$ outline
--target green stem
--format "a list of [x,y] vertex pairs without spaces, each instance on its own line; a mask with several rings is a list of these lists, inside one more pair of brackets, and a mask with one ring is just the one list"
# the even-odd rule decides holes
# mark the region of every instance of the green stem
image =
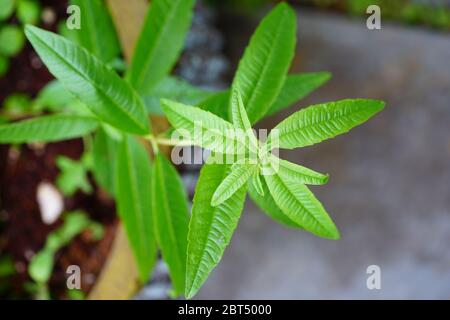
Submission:
[[194,144],[190,141],[184,140],[179,140],[163,138],[156,137],[151,134],[144,137],[144,138],[149,141],[153,144],[157,145],[174,146],[191,146]]

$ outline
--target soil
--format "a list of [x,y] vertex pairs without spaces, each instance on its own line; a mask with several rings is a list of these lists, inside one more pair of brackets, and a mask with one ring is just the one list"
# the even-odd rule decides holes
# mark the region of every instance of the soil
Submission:
[[[9,94],[18,92],[22,93],[26,93],[33,97],[53,78],[46,68],[40,60],[28,41],[23,49],[18,55],[11,59],[10,64],[10,68],[7,74],[0,78],[0,107],[4,100]],[[58,22],[66,16],[67,1],[55,0],[40,0],[41,8],[50,8],[55,14],[56,19],[51,23],[48,24],[42,23],[41,27],[53,31],[57,30]],[[17,23],[16,17],[12,17],[9,22],[13,23]]]
[[[3,298],[26,298],[30,297],[24,288],[30,280],[27,273],[27,266],[32,255],[42,248],[48,234],[60,225],[61,220],[49,226],[42,222],[36,198],[36,189],[39,183],[45,181],[53,183],[59,172],[55,164],[56,157],[62,155],[75,159],[79,159],[84,148],[81,139],[44,145],[25,145],[18,147],[0,146],[0,256],[9,255],[13,258],[16,274],[7,280],[9,289]],[[79,192],[72,197],[65,199],[65,211],[80,209],[85,211],[91,218],[103,224],[105,228],[105,234],[102,240],[95,242],[87,230],[68,245],[57,253],[54,270],[49,284],[53,298],[65,298],[66,268],[70,265],[78,265],[82,272],[82,290],[87,293],[92,287],[103,266],[113,240],[117,222],[114,203],[91,181],[95,190],[90,196]],[[31,46],[27,44],[20,54],[12,59],[9,72],[0,79],[0,106],[8,95],[18,92],[27,94],[33,97],[53,78],[42,64]],[[40,0],[42,8],[50,8],[57,14],[54,23],[42,25],[47,29],[56,31],[58,21],[64,18],[67,2],[58,0]]]
[[[12,295],[20,297],[23,293],[23,286],[29,280],[27,272],[27,265],[33,254],[42,248],[48,234],[60,225],[61,220],[49,226],[42,222],[40,213],[36,198],[36,190],[39,183],[45,181],[53,183],[58,174],[58,170],[55,164],[56,157],[63,155],[77,160],[82,152],[82,140],[74,140],[65,142],[50,144],[43,146],[23,146],[18,150],[11,147],[2,147],[0,154],[0,188],[1,212],[4,221],[3,240],[4,252],[12,257],[15,263],[16,273],[12,280]],[[105,235],[102,240],[95,242],[87,230],[83,233],[57,254],[55,268],[50,283],[51,291],[59,297],[64,297],[64,292],[66,277],[65,270],[70,265],[79,265],[82,271],[82,291],[89,292],[105,261],[114,237],[116,222],[115,210],[113,201],[103,195],[102,191],[97,188],[93,194],[89,195],[78,192],[73,197],[65,199],[65,211],[80,209],[85,211],[92,219],[102,223],[105,227]]]

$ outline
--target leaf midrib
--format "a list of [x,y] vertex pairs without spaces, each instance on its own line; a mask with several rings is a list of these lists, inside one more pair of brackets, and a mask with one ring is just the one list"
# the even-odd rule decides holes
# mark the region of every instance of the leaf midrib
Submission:
[[171,21],[172,20],[180,5],[183,0],[176,0],[176,4],[173,5],[173,11],[169,10],[170,14],[166,17],[168,18],[163,20],[163,27],[161,31],[156,38],[154,45],[151,49],[144,64],[144,67],[142,68],[143,72],[141,72],[136,82],[136,87],[140,89],[142,81],[147,77],[147,76],[150,71],[148,69],[149,66],[151,61],[153,60],[155,52],[157,47],[159,47],[162,37],[166,32],[169,27],[169,23],[165,22],[167,21]]
[[[288,191],[288,192],[295,200],[299,205],[305,211],[309,217],[313,219],[325,232],[325,234],[333,236],[331,232],[318,220],[297,198],[295,195],[281,177],[280,178],[278,174],[273,175],[278,178],[276,179],[283,185],[284,189]],[[280,206],[280,210],[281,208],[283,212],[285,211],[289,211],[291,210],[283,210]],[[285,213],[291,220],[293,219]],[[297,223],[299,223],[294,220],[293,221]]]
[[158,170],[160,174],[160,190],[164,190],[162,195],[163,199],[163,204],[166,214],[164,214],[165,219],[169,228],[169,234],[172,242],[175,248],[174,252],[176,257],[177,269],[176,271],[182,270],[182,261],[179,255],[180,249],[176,240],[175,232],[173,228],[173,221],[171,215],[170,216],[171,209],[170,209],[167,195],[165,191],[167,191],[165,186],[166,186],[164,179],[165,177],[164,172],[160,163],[163,160],[159,160],[157,163]]
[[[219,134],[220,136],[225,137],[226,141],[236,141],[236,139],[229,138],[222,130],[214,128],[211,128],[201,125],[201,128],[205,130],[210,132]],[[192,125],[195,125],[195,121],[181,113],[177,112],[172,109],[170,109],[175,115],[181,118],[187,122]],[[230,123],[230,127],[226,129],[234,130],[234,128]],[[226,122],[227,124],[226,120],[220,119],[221,120]],[[201,124],[203,124],[203,121],[201,121]],[[192,130],[188,129],[186,130],[190,131]],[[211,115],[215,116],[214,114]]]
[[[92,45],[93,53],[101,55],[101,51],[99,50],[98,43],[99,43],[98,39],[97,28],[94,28],[94,30],[88,30],[89,35],[88,36],[92,42],[91,45]],[[90,0],[86,2],[90,4],[86,5],[89,7],[87,15],[87,19],[91,22],[91,25],[95,25],[92,13],[93,11],[92,3],[94,1]]]
[[[80,71],[63,58],[56,50],[54,50],[43,41],[40,38],[35,32],[30,29],[28,29],[34,36],[37,41],[38,41],[45,47],[50,51],[60,60],[67,66],[87,82],[93,87],[95,88],[98,93],[113,105],[115,106],[117,110],[126,116],[141,129],[146,132],[148,128],[141,127],[141,124],[134,119],[130,114],[127,109],[122,108],[113,100],[109,96],[104,93],[102,89],[97,86],[95,82],[89,81],[89,77],[87,77],[84,73]],[[81,50],[85,50],[84,48],[80,48]]]
[[[314,128],[314,127],[318,125],[322,125],[325,123],[339,120],[343,118],[353,116],[351,115],[356,115],[361,111],[359,110],[352,110],[346,114],[345,111],[344,109],[344,113],[332,118],[316,121],[310,124],[303,126],[302,127],[293,129],[285,127],[285,130],[280,129],[276,127],[273,129],[277,129],[282,132],[279,136],[280,141],[284,137],[299,134],[304,135],[303,131],[309,130]],[[344,132],[346,132],[350,130],[350,128],[346,128]],[[325,139],[328,137],[321,137],[321,139]],[[303,109],[305,112],[309,109]],[[329,115],[329,113],[325,112],[326,115]]]
[[[137,182],[134,169],[134,163],[132,160],[131,152],[128,141],[126,144],[126,156],[128,164],[128,172],[130,176],[130,181],[132,190],[133,206],[137,215],[138,220],[139,237],[141,244],[139,247],[140,255],[141,253],[143,259],[147,262],[147,257],[146,253],[148,250],[147,242],[145,241],[144,216],[141,205],[139,205],[140,201],[139,200]],[[139,223],[140,219],[141,223]]]
[[[195,271],[194,276],[192,279],[190,289],[189,287],[189,292],[188,296],[190,296],[191,292],[193,291],[193,287],[196,280],[197,280],[200,267],[201,263],[203,260],[205,256],[205,251],[206,245],[209,239],[209,235],[210,235],[214,218],[216,214],[212,214],[211,213],[211,218],[209,221],[208,226],[208,230],[205,237],[207,241],[203,241],[201,251],[202,252],[201,257],[195,267]],[[213,212],[215,213],[219,211],[220,205],[216,207],[212,207],[209,203],[207,205],[212,208]],[[227,173],[228,170],[223,170],[220,181],[222,181],[226,177]],[[189,230],[190,234],[191,230]]]
[[[249,100],[248,101],[247,105],[251,107],[249,108],[252,109],[255,107],[252,108],[252,104],[255,98],[256,94],[256,92],[258,92],[261,85],[262,79],[264,79],[267,72],[269,63],[265,63],[262,71],[260,77],[259,76],[256,84],[252,91],[252,93]],[[278,42],[279,38],[281,34],[280,30],[282,30],[281,25],[282,27],[285,23],[285,22],[283,18],[286,14],[287,12],[288,11],[284,10],[282,16],[281,21],[282,19],[282,23],[278,24],[277,27],[276,34],[273,43]],[[266,61],[272,61],[274,52],[276,48],[272,46]],[[268,110],[270,107],[270,103],[267,108]],[[253,110],[248,110],[251,111]],[[265,112],[267,111],[266,109]]]

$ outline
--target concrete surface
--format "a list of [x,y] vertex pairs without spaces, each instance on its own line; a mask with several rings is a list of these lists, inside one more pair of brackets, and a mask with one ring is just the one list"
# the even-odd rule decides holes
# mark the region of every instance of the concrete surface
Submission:
[[[384,99],[388,108],[370,122],[348,134],[315,146],[283,154],[288,159],[331,174],[329,185],[313,188],[331,215],[342,233],[342,239],[338,241],[320,239],[305,232],[285,229],[270,220],[252,205],[248,203],[232,242],[219,266],[213,273],[197,297],[208,299],[267,299],[328,298],[345,299],[450,298],[450,144],[450,35],[422,29],[383,24],[381,31],[370,31],[365,28],[365,21],[311,11],[302,11],[299,15],[299,56],[295,63],[300,71],[331,71],[334,77],[327,85],[302,102],[299,106],[351,97],[362,97]],[[368,290],[366,286],[366,267],[374,264],[381,267],[381,290]],[[280,116],[264,123],[265,128],[271,126],[284,117]]]

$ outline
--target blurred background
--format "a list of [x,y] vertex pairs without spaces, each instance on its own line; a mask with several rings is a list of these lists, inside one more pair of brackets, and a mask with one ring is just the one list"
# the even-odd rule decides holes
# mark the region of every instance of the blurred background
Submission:
[[[299,108],[318,103],[348,98],[372,98],[386,101],[385,110],[365,124],[346,134],[312,147],[281,154],[284,158],[330,175],[329,184],[313,189],[341,230],[341,240],[333,241],[318,238],[305,232],[287,229],[273,222],[249,201],[230,245],[221,262],[196,298],[207,299],[449,299],[450,293],[450,193],[450,0],[298,0],[290,1],[298,15],[298,42],[292,72],[310,72],[329,71],[334,76],[328,83],[291,108],[260,123],[260,128],[270,128]],[[71,142],[46,146],[44,151],[37,146],[26,146],[20,150],[2,146],[0,150],[0,296],[10,298],[28,296],[24,288],[29,281],[26,270],[30,258],[43,244],[47,235],[55,227],[43,224],[34,195],[40,182],[56,180],[59,170],[54,161],[60,153],[71,158],[80,157],[81,141]],[[205,0],[197,5],[192,28],[182,57],[174,72],[193,84],[207,88],[220,89],[228,86],[245,47],[258,22],[276,1],[256,0]],[[31,108],[40,91],[52,78],[20,34],[22,19],[18,13],[6,16],[0,23],[0,93],[1,114],[5,122],[18,117]],[[105,226],[103,241],[93,243],[88,234],[82,234],[58,254],[51,286],[57,293],[67,265],[79,262],[91,277],[83,280],[88,292],[93,285],[114,237],[116,222],[113,203],[96,190],[92,195],[80,192],[64,200],[67,208],[84,207],[92,218]],[[65,16],[66,1],[38,1],[40,10],[34,23],[55,31]],[[142,299],[162,297],[168,286],[163,265],[155,278],[137,297]],[[381,30],[368,30],[366,9],[371,3],[381,7]],[[366,285],[367,267],[377,264],[381,271],[381,290],[369,290]],[[181,168],[190,194],[195,184],[198,168]],[[17,42],[16,48],[3,48],[7,42]],[[63,291],[58,297],[67,298]]]

